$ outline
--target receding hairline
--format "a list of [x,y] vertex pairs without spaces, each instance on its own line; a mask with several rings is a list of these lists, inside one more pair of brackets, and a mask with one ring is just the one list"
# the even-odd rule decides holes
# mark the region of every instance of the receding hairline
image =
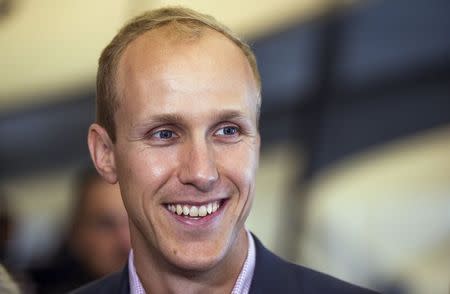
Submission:
[[124,73],[120,71],[126,66],[125,63],[127,59],[133,56],[128,53],[135,46],[141,46],[142,42],[147,44],[143,46],[154,46],[149,50],[160,50],[161,48],[168,47],[170,51],[178,46],[194,44],[201,42],[205,38],[217,38],[225,42],[234,47],[240,56],[252,78],[251,79],[256,92],[255,98],[259,104],[259,91],[260,91],[258,83],[248,59],[242,49],[234,42],[224,34],[207,26],[202,26],[200,30],[191,35],[189,32],[180,31],[178,24],[168,23],[166,24],[144,32],[128,43],[126,47],[122,51],[117,61],[114,76],[114,89],[116,101],[119,105],[124,96],[124,92],[123,82],[120,78]]
[[[209,36],[215,36],[221,38],[225,41],[228,41],[236,47],[241,53],[252,75],[258,94],[257,100],[259,99],[260,85],[258,73],[255,73],[246,53],[232,38],[220,31],[204,23],[197,20],[185,19],[175,19],[160,24],[146,31],[142,32],[126,44],[123,49],[119,52],[117,61],[114,67],[113,77],[115,81],[114,85],[116,98],[120,98],[119,92],[117,92],[118,80],[118,73],[126,53],[133,44],[144,38],[152,39],[153,38],[157,41],[163,40],[163,43],[159,43],[154,47],[160,47],[161,44],[175,46],[186,43],[193,43],[198,42],[203,38]],[[187,28],[193,23],[195,23],[194,30],[191,28]]]

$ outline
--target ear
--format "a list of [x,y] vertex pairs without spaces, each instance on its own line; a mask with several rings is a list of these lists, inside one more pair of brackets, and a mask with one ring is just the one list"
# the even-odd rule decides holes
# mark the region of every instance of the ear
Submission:
[[101,126],[95,123],[90,126],[88,133],[88,145],[91,157],[94,164],[97,170],[102,177],[108,182],[112,184],[117,183],[117,177],[114,154],[113,149],[114,146],[106,130]]

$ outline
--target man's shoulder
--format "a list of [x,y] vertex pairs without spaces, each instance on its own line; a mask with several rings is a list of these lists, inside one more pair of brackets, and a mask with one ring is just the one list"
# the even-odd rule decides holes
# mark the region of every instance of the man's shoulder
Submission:
[[376,292],[363,288],[357,286],[317,271],[295,264],[286,261],[277,256],[264,247],[258,239],[254,237],[256,249],[256,261],[254,274],[250,293],[323,293],[366,293],[368,294]]
[[[286,261],[277,256],[264,247],[260,241],[254,235],[256,254],[256,261],[255,268],[250,290],[250,294],[275,293],[302,293],[309,294],[318,293],[375,294],[376,292],[356,286],[323,273],[295,264]],[[101,294],[112,293],[125,294],[129,293],[128,267],[126,266],[123,271],[105,277],[80,288],[70,293],[75,294]]]
[[110,293],[125,294],[129,293],[128,269],[126,266],[123,271],[114,273],[107,276],[98,280],[92,282],[82,287],[77,289],[69,293],[74,294],[105,294]]

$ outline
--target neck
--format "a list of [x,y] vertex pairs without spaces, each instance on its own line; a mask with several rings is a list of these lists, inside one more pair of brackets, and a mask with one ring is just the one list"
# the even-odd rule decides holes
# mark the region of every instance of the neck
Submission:
[[194,293],[230,293],[234,286],[246,259],[249,243],[245,229],[241,230],[231,246],[229,252],[219,261],[213,266],[206,269],[200,269],[196,270],[180,268],[169,262],[160,254],[155,254],[156,250],[148,245],[136,229],[130,227],[130,230],[136,230],[131,239],[135,258],[134,263],[138,276],[147,294],[156,293],[181,293],[185,294]]

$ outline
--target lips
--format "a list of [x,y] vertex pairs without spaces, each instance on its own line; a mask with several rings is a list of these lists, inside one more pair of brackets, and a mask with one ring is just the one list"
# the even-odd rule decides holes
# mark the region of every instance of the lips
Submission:
[[166,204],[167,209],[174,214],[179,216],[183,216],[187,218],[202,218],[215,213],[219,209],[222,204],[220,200],[216,200],[211,202],[199,205],[192,205],[180,203],[174,203]]

